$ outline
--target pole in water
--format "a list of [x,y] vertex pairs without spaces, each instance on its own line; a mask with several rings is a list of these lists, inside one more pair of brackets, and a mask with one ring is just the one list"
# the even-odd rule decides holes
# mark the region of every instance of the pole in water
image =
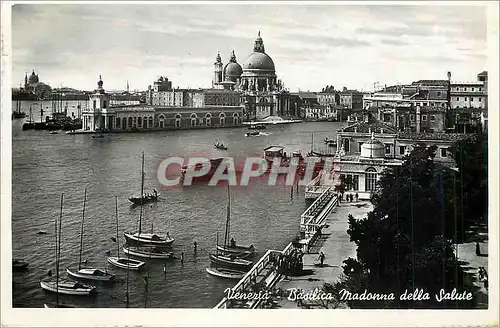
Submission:
[[196,256],[197,250],[197,243],[195,240],[194,245],[194,253]]
[[184,262],[184,252],[181,252],[181,264],[185,263]]
[[291,187],[291,191],[290,196],[291,196],[291,200],[293,200],[293,184]]
[[167,269],[166,271],[166,262],[163,267],[163,272],[166,278]]

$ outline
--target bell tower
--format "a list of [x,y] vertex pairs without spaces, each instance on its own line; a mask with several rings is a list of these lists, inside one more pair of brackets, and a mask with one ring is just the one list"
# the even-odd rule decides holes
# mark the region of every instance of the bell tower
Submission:
[[263,41],[260,35],[260,30],[258,33],[258,36],[255,41],[254,46],[254,52],[258,52],[265,53],[265,50]]
[[223,78],[223,64],[221,58],[220,53],[218,53],[216,58],[216,62],[214,64],[214,72],[213,85],[212,83],[213,88],[220,88]]

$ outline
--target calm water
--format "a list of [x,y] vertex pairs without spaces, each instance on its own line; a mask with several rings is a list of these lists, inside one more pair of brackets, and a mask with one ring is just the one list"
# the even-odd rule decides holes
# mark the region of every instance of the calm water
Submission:
[[[62,226],[61,277],[66,278],[65,268],[78,262],[79,238],[84,190],[87,187],[87,198],[83,258],[89,259],[89,265],[106,268],[125,280],[127,272],[106,263],[106,250],[116,256],[116,244],[110,239],[116,234],[114,197],[117,196],[120,224],[120,243],[124,243],[123,230],[136,230],[139,217],[139,208],[131,208],[128,197],[140,191],[141,152],[145,151],[145,189],[161,188],[156,178],[156,167],[167,155],[204,154],[214,156],[235,156],[260,155],[263,148],[272,145],[283,145],[289,150],[310,151],[312,133],[314,133],[315,150],[324,150],[323,138],[333,138],[341,123],[307,123],[268,127],[268,136],[246,138],[242,128],[188,131],[172,131],[138,134],[109,134],[103,139],[93,139],[87,135],[50,134],[46,131],[21,131],[23,120],[13,120],[12,125],[13,142],[12,153],[12,204],[13,258],[21,258],[30,263],[28,272],[13,275],[13,306],[18,307],[42,307],[44,302],[55,300],[55,295],[43,292],[38,281],[55,268],[54,221],[59,214],[61,192],[65,194]],[[208,255],[214,248],[217,231],[221,237],[224,230],[227,193],[225,188],[198,185],[177,190],[160,191],[162,200],[144,209],[144,225],[148,230],[153,223],[155,231],[169,231],[174,238],[173,251],[178,255],[185,251],[184,265],[177,261],[167,263],[167,275],[163,274],[163,261],[148,261],[146,270],[140,273],[129,271],[130,307],[189,307],[202,308],[213,307],[220,299],[225,288],[233,285],[234,281],[209,276],[204,270],[210,263]],[[290,187],[275,187],[256,181],[250,187],[231,187],[232,206],[231,231],[238,243],[255,245],[259,252],[256,260],[269,248],[281,249],[288,244],[298,231],[299,217],[306,207],[302,190],[290,200]],[[96,298],[60,296],[62,302],[88,307],[124,307],[126,285],[118,283],[110,286],[99,286]],[[230,148],[226,153],[213,150],[213,144],[217,139]],[[149,275],[149,287],[146,295],[144,275]],[[30,102],[22,102],[22,109],[28,113]],[[198,242],[198,253],[193,254],[193,241]],[[37,235],[38,230],[46,230],[48,235]]]

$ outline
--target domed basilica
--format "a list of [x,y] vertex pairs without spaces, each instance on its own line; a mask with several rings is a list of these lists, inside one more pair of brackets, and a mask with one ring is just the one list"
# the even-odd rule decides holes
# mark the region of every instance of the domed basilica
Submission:
[[281,81],[277,79],[274,62],[270,56],[266,54],[264,44],[259,32],[254,44],[253,52],[248,57],[242,67],[237,61],[234,51],[231,53],[229,62],[224,66],[220,54],[217,55],[214,65],[213,88],[238,91],[242,93],[242,101],[245,105],[246,113],[247,118],[262,118],[280,114],[279,108],[288,107],[288,100],[281,96],[285,93]]

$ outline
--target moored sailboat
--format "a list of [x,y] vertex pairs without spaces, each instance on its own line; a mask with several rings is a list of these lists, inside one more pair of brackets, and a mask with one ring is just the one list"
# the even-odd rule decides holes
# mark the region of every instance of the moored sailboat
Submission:
[[[143,206],[144,202],[143,198],[140,198],[140,210],[139,227],[138,232],[133,233],[129,232],[124,232],[127,243],[132,244],[135,246],[158,246],[169,247],[174,241],[174,239],[170,237],[168,233],[165,235],[161,235],[153,232],[147,233],[142,232],[142,224]],[[141,179],[141,195],[145,194],[144,193],[144,151],[142,154]]]
[[153,246],[137,247],[132,246],[128,246],[123,248],[124,253],[128,255],[144,258],[155,259],[165,259],[172,260],[175,258],[174,253],[163,248]]
[[206,268],[206,272],[210,274],[211,275],[222,278],[231,279],[236,279],[238,280],[242,278],[247,273],[241,271],[232,269],[224,268],[220,268],[208,267],[210,268]]
[[40,284],[41,288],[47,291],[56,293],[57,297],[57,304],[59,304],[59,300],[58,295],[63,294],[79,296],[86,296],[94,294],[97,289],[93,286],[87,286],[77,282],[62,280],[59,279],[60,254],[61,242],[61,228],[63,205],[63,194],[61,194],[61,206],[60,211],[59,224],[56,219],[55,231],[56,247],[56,281],[41,281]]
[[145,264],[144,262],[126,257],[120,257],[119,234],[118,229],[119,225],[118,220],[118,214],[117,197],[115,197],[115,204],[116,226],[116,234],[117,252],[117,256],[113,257],[108,257],[107,259],[108,263],[120,268],[131,270],[138,270],[142,268]]
[[77,271],[68,267],[66,271],[69,275],[75,278],[96,281],[112,281],[116,278],[114,275],[107,272],[108,271],[96,268],[81,268],[82,260],[83,243],[84,229],[85,207],[86,203],[86,194],[87,190],[85,189],[83,206],[82,215],[82,221],[80,237],[80,249],[78,267]]

